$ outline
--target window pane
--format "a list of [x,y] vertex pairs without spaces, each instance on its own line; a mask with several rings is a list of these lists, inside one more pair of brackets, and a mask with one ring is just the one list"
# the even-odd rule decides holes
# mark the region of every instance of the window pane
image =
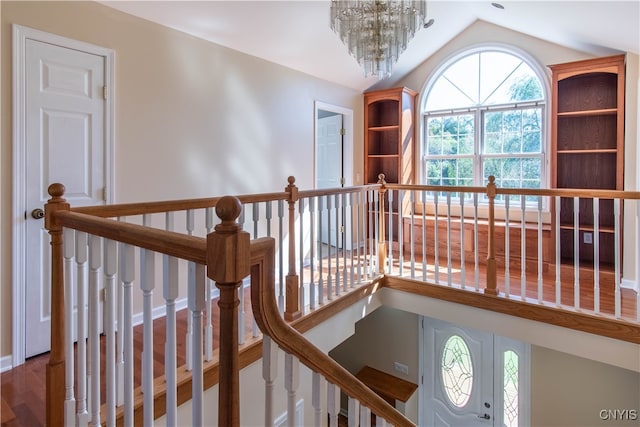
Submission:
[[451,403],[457,407],[462,408],[468,403],[471,394],[473,383],[473,366],[469,348],[462,337],[453,334],[446,342],[443,349],[441,364],[441,373],[444,390]]
[[503,424],[508,427],[518,427],[519,410],[518,399],[518,376],[519,372],[518,365],[518,355],[511,350],[503,352],[504,359],[503,376],[504,377],[503,392],[504,405]]
[[489,157],[484,159],[483,166],[483,182],[488,182],[488,178],[492,175],[496,178],[495,182],[498,187],[513,188],[540,188],[540,182],[541,158],[493,158]]
[[540,125],[541,107],[523,110],[517,109],[493,112],[486,112],[484,115],[484,148],[483,150],[485,154],[504,154],[537,153],[541,152],[541,145],[542,134]]
[[426,160],[426,173],[427,185],[463,186],[469,186],[473,185],[473,160],[470,158],[451,158],[447,159]]

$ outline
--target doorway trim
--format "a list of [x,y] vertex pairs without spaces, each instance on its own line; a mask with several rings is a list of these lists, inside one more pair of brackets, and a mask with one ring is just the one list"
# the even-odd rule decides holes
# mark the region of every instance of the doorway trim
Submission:
[[12,92],[13,126],[13,187],[12,268],[12,367],[23,364],[25,360],[25,330],[26,316],[24,283],[25,279],[26,237],[26,202],[25,198],[26,188],[26,84],[25,77],[26,43],[28,39],[76,50],[104,57],[105,61],[105,76],[106,94],[104,119],[105,163],[104,167],[106,184],[105,200],[108,204],[114,201],[114,142],[115,120],[115,54],[114,50],[15,24],[12,29],[13,41],[12,66],[13,70]]
[[322,110],[332,112],[343,115],[343,126],[345,130],[345,134],[343,140],[343,166],[344,170],[345,186],[352,186],[354,181],[353,172],[354,168],[353,161],[353,146],[354,142],[353,127],[353,110],[315,100],[314,105],[314,156],[313,181],[314,189],[316,185],[318,165],[317,146],[318,110]]

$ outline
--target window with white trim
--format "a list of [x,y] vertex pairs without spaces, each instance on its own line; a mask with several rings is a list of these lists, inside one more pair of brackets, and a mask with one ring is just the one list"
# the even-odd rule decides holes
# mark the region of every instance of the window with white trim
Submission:
[[541,188],[546,184],[544,171],[545,157],[545,91],[541,81],[534,69],[525,59],[515,53],[499,50],[476,50],[459,57],[436,74],[428,86],[421,113],[423,117],[422,152],[422,183],[429,185],[458,186],[485,186],[490,175],[495,176],[497,186],[511,188]]

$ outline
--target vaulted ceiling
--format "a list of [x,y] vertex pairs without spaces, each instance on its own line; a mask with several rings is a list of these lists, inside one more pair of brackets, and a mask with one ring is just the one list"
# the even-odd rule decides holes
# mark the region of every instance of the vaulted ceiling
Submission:
[[[375,77],[364,78],[361,69],[329,26],[329,0],[265,1],[102,1],[105,5],[251,55],[345,86],[363,91],[377,82]],[[434,18],[434,25],[418,32],[396,65],[392,78],[397,79],[409,72],[478,19],[551,42],[594,55],[605,55],[623,52],[640,53],[640,0],[620,1],[521,1],[505,0],[499,1],[503,8],[496,7],[489,1],[428,1],[428,19]]]

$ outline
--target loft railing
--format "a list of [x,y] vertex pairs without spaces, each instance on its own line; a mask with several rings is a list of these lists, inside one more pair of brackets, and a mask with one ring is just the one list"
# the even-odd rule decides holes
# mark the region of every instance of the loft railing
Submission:
[[[593,314],[597,319],[614,318],[622,327],[594,332],[639,343],[640,298],[635,294],[620,289],[622,207],[635,206],[639,215],[640,192],[500,189],[491,178],[487,188],[411,186],[385,184],[383,175],[377,185],[327,190],[299,191],[292,176],[283,192],[238,197],[240,207],[219,207],[220,198],[73,208],[64,200],[62,185],[50,186],[51,201],[46,205],[46,225],[52,240],[52,327],[50,360],[47,369],[47,417],[48,425],[99,424],[104,417],[108,426],[121,416],[126,426],[139,419],[149,424],[155,416],[153,388],[159,374],[166,383],[165,401],[168,424],[175,422],[181,371],[178,360],[183,360],[191,382],[194,405],[193,422],[198,425],[202,415],[202,366],[217,362],[213,348],[212,299],[218,297],[221,319],[218,349],[220,380],[221,400],[236,395],[237,348],[244,343],[246,329],[256,341],[269,326],[261,313],[255,320],[245,308],[246,249],[271,236],[274,244],[272,284],[267,291],[273,293],[279,312],[286,321],[297,319],[373,280],[383,284],[392,277],[470,291],[468,295],[492,295],[507,302],[515,298],[569,313]],[[579,251],[568,252],[565,231],[569,229],[578,248],[585,230],[592,232],[592,245],[598,249],[601,235],[614,239],[612,263],[605,266],[597,249],[587,269]],[[153,370],[153,344],[154,289],[162,289],[161,313],[166,315],[166,358],[163,374]],[[176,311],[185,294],[189,312],[184,354],[176,354]],[[314,413],[328,412],[333,420],[337,418],[339,387],[348,394],[362,392],[359,386],[331,383],[326,392],[331,395],[327,408],[314,407]],[[104,331],[106,350],[105,394],[100,383],[100,309],[105,311]],[[131,339],[135,319],[144,319],[143,346],[135,347]],[[286,379],[295,379],[296,361],[310,362],[290,348]],[[228,410],[223,426],[237,418],[238,407],[233,400],[219,407]],[[585,226],[583,200],[591,201],[591,226]],[[265,359],[272,356],[271,338],[265,341]],[[134,370],[133,359],[142,358],[141,376]],[[613,222],[601,214],[600,206],[613,211]],[[584,289],[589,289],[594,304],[585,306]],[[295,380],[287,384],[289,397],[295,396]],[[80,301],[75,308],[78,329],[73,330],[74,300]],[[228,220],[226,225],[214,216],[214,208]],[[564,265],[563,251],[571,254],[572,262]],[[372,410],[387,411],[370,404],[371,396],[364,398]],[[273,377],[268,369],[264,374],[267,386]],[[337,380],[329,373],[319,370],[330,382]],[[272,339],[286,350],[277,333]],[[102,286],[106,290],[103,303],[98,291]],[[367,420],[371,413],[362,409],[362,420]],[[636,250],[636,265],[640,265],[640,250]],[[553,292],[549,297],[547,282],[551,281]],[[245,231],[240,245],[238,230]],[[77,361],[74,367],[74,336]],[[141,289],[134,294],[134,283]],[[519,201],[517,210],[510,204]],[[551,280],[548,271],[556,271]]]

